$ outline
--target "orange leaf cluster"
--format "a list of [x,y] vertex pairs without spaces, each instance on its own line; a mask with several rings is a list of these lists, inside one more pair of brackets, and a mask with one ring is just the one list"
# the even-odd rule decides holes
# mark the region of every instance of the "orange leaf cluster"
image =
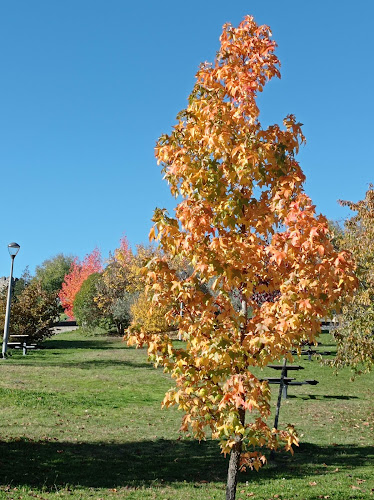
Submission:
[[76,295],[79,291],[82,284],[91,274],[102,271],[101,255],[99,249],[94,249],[91,254],[87,255],[81,263],[78,259],[74,259],[69,272],[65,277],[59,296],[63,308],[68,317],[72,319],[74,318],[73,311],[74,300]]

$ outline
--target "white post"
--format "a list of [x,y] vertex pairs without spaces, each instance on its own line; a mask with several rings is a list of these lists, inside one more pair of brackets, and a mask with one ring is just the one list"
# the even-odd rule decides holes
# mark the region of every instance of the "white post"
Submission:
[[13,268],[15,255],[11,255],[11,265],[9,281],[8,290],[7,300],[6,313],[4,327],[4,331],[2,349],[2,357],[5,358],[6,356],[8,339],[9,337],[9,330],[10,314],[11,302],[12,286],[12,282]]

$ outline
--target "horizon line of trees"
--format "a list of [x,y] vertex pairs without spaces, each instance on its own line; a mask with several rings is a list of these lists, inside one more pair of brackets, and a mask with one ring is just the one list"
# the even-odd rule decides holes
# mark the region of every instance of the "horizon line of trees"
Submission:
[[[134,253],[130,248],[125,236],[104,264],[99,250],[95,249],[81,261],[76,257],[60,253],[44,261],[36,267],[33,277],[27,267],[19,278],[14,278],[10,332],[17,334],[29,334],[32,341],[40,341],[51,335],[52,328],[64,312],[68,318],[76,319],[79,326],[89,329],[99,327],[112,333],[123,335],[132,322],[146,326],[153,332],[167,331],[170,327],[164,317],[166,312],[152,308],[147,296],[144,270],[148,262],[161,254],[157,247],[138,245]],[[370,184],[363,200],[358,202],[340,201],[342,205],[350,208],[354,214],[342,223],[330,220],[330,238],[336,249],[349,251],[354,257],[359,286],[352,299],[346,302],[339,316],[339,328],[332,332],[339,348],[333,365],[338,368],[349,366],[357,373],[371,368],[374,357],[374,187]],[[4,277],[4,284],[0,292],[0,323],[4,324],[8,278]],[[185,262],[179,265],[181,272],[192,274]]]

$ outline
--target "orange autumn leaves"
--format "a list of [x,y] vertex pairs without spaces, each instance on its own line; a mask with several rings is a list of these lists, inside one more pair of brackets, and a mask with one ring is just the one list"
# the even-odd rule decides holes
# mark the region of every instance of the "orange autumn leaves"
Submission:
[[79,291],[84,281],[92,274],[102,271],[101,255],[99,249],[95,249],[80,262],[75,258],[70,268],[69,273],[65,276],[59,296],[61,303],[61,305],[69,318],[73,319],[74,317],[73,309],[75,296]]
[[[167,309],[166,319],[176,324],[186,344],[175,347],[167,335],[154,335],[134,325],[130,330],[128,342],[140,346],[148,344],[151,358],[170,372],[176,385],[165,395],[164,406],[176,405],[185,412],[182,429],[190,429],[199,440],[204,438],[208,428],[220,442],[223,453],[229,453],[239,442],[242,454],[241,465],[258,468],[263,462],[263,456],[252,449],[261,445],[274,449],[283,443],[287,450],[298,441],[293,431],[276,431],[265,424],[270,412],[270,393],[268,385],[259,381],[251,371],[251,366],[263,366],[284,356],[291,358],[290,350],[298,347],[302,340],[314,341],[319,332],[319,321],[337,304],[341,295],[351,293],[356,285],[352,262],[348,254],[336,252],[329,240],[327,221],[323,216],[316,216],[314,207],[303,191],[304,175],[295,157],[304,139],[300,125],[292,114],[286,117],[282,128],[277,125],[262,128],[256,98],[270,79],[279,75],[279,61],[274,53],[276,45],[267,26],[256,26],[252,17],[247,17],[237,28],[225,24],[215,63],[200,66],[187,108],[179,113],[177,123],[171,133],[160,138],[156,148],[156,155],[172,193],[181,198],[173,217],[164,209],[155,210],[151,238],[156,239],[167,258],[156,258],[148,265],[148,285],[154,306]],[[183,258],[191,264],[192,272],[183,277],[172,264],[174,258]],[[274,298],[263,301],[257,301],[258,293]]]

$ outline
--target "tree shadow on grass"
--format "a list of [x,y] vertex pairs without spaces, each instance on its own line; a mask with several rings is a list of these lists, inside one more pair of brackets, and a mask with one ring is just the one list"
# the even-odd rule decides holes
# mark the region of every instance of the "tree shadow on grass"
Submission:
[[332,395],[327,395],[305,394],[301,394],[297,395],[293,394],[294,395],[287,394],[287,399],[292,399],[313,400],[343,400],[360,399],[356,396]]
[[[125,367],[138,368],[144,368],[148,369],[155,370],[153,363],[143,362],[136,362],[127,360],[97,359],[98,360],[80,361],[73,360],[70,362],[61,362],[60,360],[56,360],[56,362],[45,361],[43,360],[40,364],[40,366],[47,367],[70,368],[68,369],[74,368],[91,370],[98,369],[112,368],[116,367],[121,368]],[[28,366],[30,363],[22,363],[22,361],[17,363],[17,366]]]
[[95,349],[101,350],[126,349],[130,349],[125,342],[120,343],[120,337],[118,337],[118,342],[108,339],[108,340],[101,338],[97,340],[88,339],[76,340],[53,339],[49,339],[41,345],[43,349],[51,350],[55,349],[59,350],[74,349]]
[[[13,485],[46,488],[69,485],[99,488],[112,488],[130,486],[135,487],[174,483],[225,482],[228,462],[220,453],[217,443],[212,441],[203,442],[176,440],[164,440],[124,443],[120,444],[106,443],[75,443],[44,441],[33,441],[26,439],[7,442],[0,441],[1,481],[3,485]],[[321,475],[321,467],[340,467],[365,466],[372,467],[374,460],[374,447],[350,445],[322,446],[306,443],[292,456],[284,454],[277,456],[276,462],[279,466],[265,467],[258,473],[242,473],[239,478],[240,482],[251,481],[260,482],[281,477],[289,478],[311,474]]]
[[136,368],[144,368],[148,369],[155,370],[154,365],[150,363],[146,362],[137,362],[126,360],[110,360],[112,359],[104,360],[99,360],[92,360],[80,362],[64,363],[59,363],[58,366],[62,367],[87,369],[91,370],[97,368],[97,369],[118,367],[119,368],[127,367]]

